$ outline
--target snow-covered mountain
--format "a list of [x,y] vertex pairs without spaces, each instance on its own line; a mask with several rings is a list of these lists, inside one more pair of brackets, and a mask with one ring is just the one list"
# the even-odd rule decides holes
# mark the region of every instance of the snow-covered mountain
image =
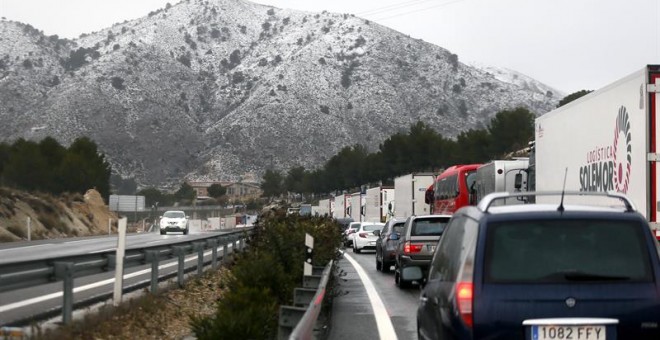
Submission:
[[526,76],[506,77],[504,73],[468,66],[447,50],[349,14],[311,13],[278,9],[241,0],[189,0],[152,12],[140,19],[116,24],[99,32],[90,33],[72,41],[45,36],[32,26],[5,20],[0,25],[0,140],[10,141],[20,137],[38,139],[50,134],[65,144],[82,135],[90,136],[107,156],[115,171],[125,177],[135,176],[141,184],[160,184],[189,179],[218,179],[245,173],[260,173],[269,166],[284,170],[299,165],[311,168],[322,164],[344,146],[362,143],[373,151],[381,141],[421,120],[450,137],[466,129],[485,126],[498,111],[523,105],[539,115],[552,109],[564,95]]

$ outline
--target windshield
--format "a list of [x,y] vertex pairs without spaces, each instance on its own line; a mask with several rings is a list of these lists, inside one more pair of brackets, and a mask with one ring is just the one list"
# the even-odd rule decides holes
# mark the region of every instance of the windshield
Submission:
[[447,218],[424,218],[416,219],[413,223],[411,231],[411,236],[440,236],[442,233],[449,220],[448,216]]
[[625,221],[589,220],[553,220],[509,222],[492,223],[488,228],[485,260],[486,262],[486,282],[537,282],[552,283],[572,281],[599,281],[610,280],[647,281],[651,280],[651,271],[642,230],[637,223]]
[[182,212],[175,212],[169,211],[164,213],[163,217],[168,218],[185,218],[185,214]]

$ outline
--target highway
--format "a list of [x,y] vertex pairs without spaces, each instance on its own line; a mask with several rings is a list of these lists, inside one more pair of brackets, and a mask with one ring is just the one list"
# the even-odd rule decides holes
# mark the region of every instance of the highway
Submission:
[[[337,263],[345,275],[339,281],[339,296],[335,297],[333,306],[332,325],[328,340],[352,339],[417,339],[416,324],[416,313],[420,289],[416,285],[409,289],[400,289],[395,285],[393,272],[387,273],[382,273],[376,270],[375,259],[375,251],[364,250],[361,254],[356,254],[347,248],[344,253],[344,258]],[[363,277],[359,277],[362,270]]]
[[[49,284],[4,292],[0,292],[0,325],[22,325],[28,323],[35,317],[41,318],[45,315],[58,316],[61,309],[62,299],[62,281],[57,281]],[[18,261],[26,261],[46,259],[84,253],[91,253],[112,251],[116,249],[117,235],[112,236],[42,240],[29,243],[25,242],[5,244],[0,248],[0,265]],[[114,281],[114,271],[74,279],[74,304],[84,301],[104,301],[111,297]],[[161,235],[157,233],[146,233],[127,235],[127,249],[170,244],[173,240],[182,241],[195,241],[211,234],[218,235],[219,231],[204,232],[192,228],[189,235],[175,234]],[[147,286],[150,282],[151,268],[148,264],[143,266],[126,268],[124,272],[124,290],[133,287]],[[159,267],[159,277],[171,277],[176,275],[177,269],[177,258],[161,259]],[[197,264],[197,254],[186,256],[185,268],[194,268]],[[208,249],[205,253],[205,261],[210,261],[212,252]],[[222,246],[218,250],[218,256],[222,255]],[[230,244],[229,253],[233,249]]]

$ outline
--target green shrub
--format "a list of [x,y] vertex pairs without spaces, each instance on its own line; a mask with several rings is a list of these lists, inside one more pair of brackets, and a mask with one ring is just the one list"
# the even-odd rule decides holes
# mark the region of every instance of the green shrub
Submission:
[[302,285],[303,265],[305,258],[305,234],[308,233],[314,237],[314,246],[313,265],[324,266],[332,259],[337,259],[341,238],[340,228],[334,221],[328,218],[286,216],[282,211],[267,217],[261,217],[248,242],[249,246],[248,251],[238,259],[232,269],[232,277],[229,281],[227,294],[217,303],[215,315],[209,318],[201,318],[193,317],[191,322],[194,333],[198,339],[262,339],[275,338],[277,334],[279,305],[292,305],[294,288]]

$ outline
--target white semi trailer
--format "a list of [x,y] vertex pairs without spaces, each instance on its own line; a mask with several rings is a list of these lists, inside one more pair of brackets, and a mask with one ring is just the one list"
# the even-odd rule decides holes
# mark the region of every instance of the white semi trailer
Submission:
[[428,187],[434,183],[435,176],[431,173],[412,173],[395,178],[394,182],[394,186],[396,198],[394,206],[394,217],[404,219],[413,215],[424,215],[430,213],[430,206],[425,203],[425,193]]
[[[659,183],[660,168],[656,165],[660,158],[658,139],[660,135],[659,109],[660,103],[660,65],[648,65],[642,69],[609,85],[535,119],[535,130],[535,183],[537,191],[562,190],[566,172],[566,190],[596,192],[613,191],[624,193],[632,199],[638,210],[649,220],[658,237]],[[551,202],[560,202],[555,198],[540,198],[536,201]]]
[[380,186],[378,187],[370,188],[366,190],[365,199],[365,221],[376,222],[385,222],[388,218],[388,212],[392,211],[393,213],[394,208],[395,192],[394,187],[389,186]]

